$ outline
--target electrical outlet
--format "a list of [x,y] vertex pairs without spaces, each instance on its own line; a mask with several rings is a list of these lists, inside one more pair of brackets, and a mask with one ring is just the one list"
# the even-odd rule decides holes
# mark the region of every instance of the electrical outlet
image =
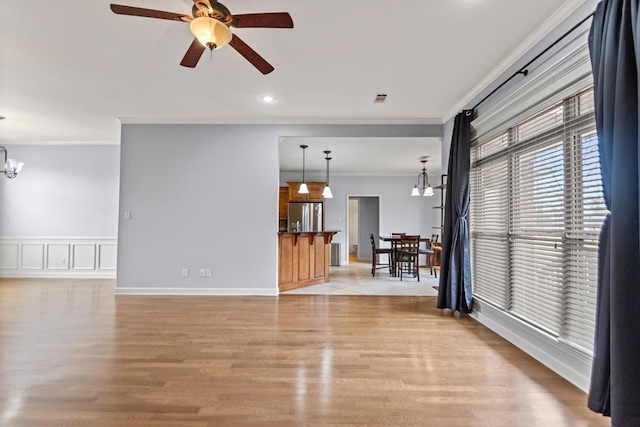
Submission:
[[124,211],[124,219],[130,219],[131,215],[130,211]]
[[184,268],[182,270],[182,277],[188,277],[188,269]]
[[204,269],[200,269],[200,277],[205,277],[206,275],[206,270]]
[[212,275],[212,271],[209,267],[207,270],[206,268],[206,277],[211,277]]

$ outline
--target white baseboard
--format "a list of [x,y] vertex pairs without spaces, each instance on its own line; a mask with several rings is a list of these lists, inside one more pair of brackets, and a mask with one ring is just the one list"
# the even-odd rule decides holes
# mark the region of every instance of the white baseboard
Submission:
[[471,317],[501,336],[582,390],[588,393],[592,359],[587,355],[565,344],[520,320],[481,300],[475,299]]
[[57,271],[55,272],[44,271],[46,272],[23,272],[19,271],[15,272],[4,272],[0,271],[0,278],[40,278],[47,279],[51,278],[70,279],[116,279],[116,272],[103,272],[97,271],[85,272],[87,271],[77,272],[70,271],[62,272]]
[[107,237],[0,237],[0,278],[116,278],[117,238]]
[[197,296],[278,296],[278,289],[254,288],[168,288],[146,287],[115,287],[115,295],[171,295],[178,296],[182,295]]

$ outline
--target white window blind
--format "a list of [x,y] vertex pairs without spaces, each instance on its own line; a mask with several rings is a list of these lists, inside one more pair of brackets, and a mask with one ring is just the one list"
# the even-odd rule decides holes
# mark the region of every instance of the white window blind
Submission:
[[587,353],[591,352],[594,331],[598,236],[606,210],[603,200],[593,105],[593,89],[587,89],[550,106],[486,141],[477,141],[472,148],[470,224],[471,228],[474,283],[474,295],[517,317],[566,343]]

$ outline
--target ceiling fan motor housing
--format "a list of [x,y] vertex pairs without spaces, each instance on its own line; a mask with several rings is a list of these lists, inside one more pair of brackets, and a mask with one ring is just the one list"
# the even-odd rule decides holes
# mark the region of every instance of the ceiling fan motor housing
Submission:
[[192,9],[192,14],[194,18],[201,17],[210,17],[220,21],[226,24],[229,24],[231,20],[231,13],[227,7],[220,3],[215,1],[210,1],[196,0]]

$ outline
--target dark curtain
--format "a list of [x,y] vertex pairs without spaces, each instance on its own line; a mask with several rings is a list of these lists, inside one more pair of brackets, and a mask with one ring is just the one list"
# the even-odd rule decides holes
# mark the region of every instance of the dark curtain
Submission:
[[472,111],[466,110],[457,115],[455,119],[449,158],[445,205],[444,226],[442,238],[441,267],[437,307],[441,309],[448,308],[455,312],[470,313],[472,309],[472,289],[469,232],[468,216],[470,195],[469,181],[470,163],[470,125],[472,118]]
[[640,51],[638,0],[606,0],[598,4],[592,25],[589,41],[594,78],[595,110],[605,202],[609,211],[600,235],[598,285],[594,355],[588,406],[593,410],[612,417],[612,425],[619,427],[640,425],[640,258],[639,161],[639,97],[638,90]]

